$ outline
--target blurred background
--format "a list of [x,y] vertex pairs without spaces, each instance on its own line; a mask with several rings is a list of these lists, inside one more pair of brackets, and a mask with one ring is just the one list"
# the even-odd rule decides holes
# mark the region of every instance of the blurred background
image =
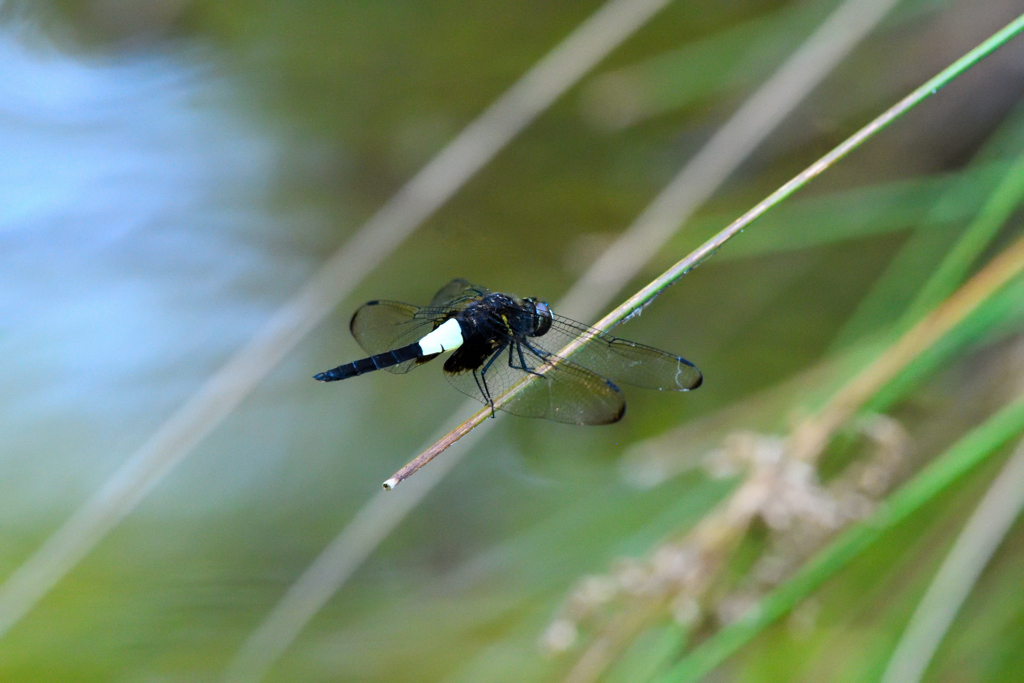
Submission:
[[[357,231],[366,220],[473,119],[597,8],[598,2],[288,2],[284,0],[111,0],[8,2],[0,3],[0,519],[0,580],[10,576]],[[687,619],[666,607],[640,626],[593,672],[577,665],[605,623],[565,612],[587,575],[608,576],[690,528],[734,491],[743,474],[704,465],[729,434],[754,429],[781,435],[898,332],[921,292],[1024,151],[1024,42],[1017,39],[873,139],[681,280],[616,334],[682,354],[705,371],[704,387],[683,396],[627,389],[629,411],[618,425],[587,429],[500,415],[494,430],[468,440],[468,454],[372,552],[265,672],[274,681],[457,681],[646,680],[678,658],[682,640],[641,667],[646,640]],[[739,106],[841,4],[835,0],[676,0],[610,53],[393,252],[107,535],[0,638],[0,679],[14,681],[218,681],[285,592],[391,476],[465,404],[432,365],[403,377],[380,373],[325,388],[312,374],[362,356],[346,325],[357,305],[378,297],[424,304],[448,280],[461,276],[488,288],[557,301]],[[621,301],[887,107],[1015,17],[1021,6],[1011,0],[906,0],[898,4],[768,137],[614,301]],[[713,675],[719,681],[876,681],[936,568],[999,467],[997,457],[964,478],[834,577],[798,613],[768,629]],[[1019,317],[1024,295],[1018,290],[885,405],[896,453],[876,500],[1018,392],[1024,373]],[[928,670],[928,680],[1018,680],[1024,661],[1024,527],[1013,527],[982,575]],[[703,596],[696,639],[728,622],[752,559],[771,542],[772,524],[753,523],[724,574],[731,583]],[[1014,204],[963,268],[962,280],[1015,239],[1022,225]],[[857,442],[821,474],[834,478],[878,444]]]

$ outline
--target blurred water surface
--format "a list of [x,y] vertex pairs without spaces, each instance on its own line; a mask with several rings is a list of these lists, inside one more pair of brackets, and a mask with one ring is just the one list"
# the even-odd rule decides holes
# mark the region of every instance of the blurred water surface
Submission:
[[40,38],[30,41],[15,26],[0,33],[0,133],[5,141],[0,153],[0,310],[2,355],[16,361],[0,366],[4,410],[5,467],[2,513],[12,519],[62,508],[90,490],[167,411],[179,403],[231,352],[240,345],[310,270],[310,256],[291,243],[269,203],[283,156],[282,142],[244,119],[244,95],[216,70],[207,47],[171,44],[87,59],[63,54]]

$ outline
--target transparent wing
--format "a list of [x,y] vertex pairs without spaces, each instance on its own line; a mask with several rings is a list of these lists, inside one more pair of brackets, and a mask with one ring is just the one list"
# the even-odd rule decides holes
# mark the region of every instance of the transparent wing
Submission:
[[[569,357],[572,362],[607,378],[616,383],[658,390],[686,391],[699,387],[703,379],[700,370],[687,360],[655,348],[598,332],[594,338]],[[557,353],[574,339],[592,330],[587,325],[554,314],[550,330],[542,336],[530,338],[529,342],[543,352]]]
[[[446,318],[447,311],[443,308],[421,307],[394,301],[379,300],[366,303],[357,310],[350,321],[350,330],[362,349],[370,355],[374,355],[403,347],[417,341],[434,329]],[[414,360],[386,368],[390,372],[401,374],[408,372],[418,363]]]
[[[609,424],[620,420],[625,410],[625,399],[620,389],[608,380],[571,362],[563,360],[546,371],[510,402],[499,409],[518,416],[542,418],[570,424],[589,425]],[[523,367],[536,371],[547,365],[547,361],[524,344],[517,344],[514,340],[489,359],[490,366],[486,370],[450,372],[446,363],[445,376],[456,389],[484,403],[488,403],[485,392],[495,399],[529,374]]]
[[437,292],[429,305],[431,307],[441,307],[461,303],[466,303],[484,296],[490,293],[486,288],[476,286],[461,278],[457,278],[448,283]]

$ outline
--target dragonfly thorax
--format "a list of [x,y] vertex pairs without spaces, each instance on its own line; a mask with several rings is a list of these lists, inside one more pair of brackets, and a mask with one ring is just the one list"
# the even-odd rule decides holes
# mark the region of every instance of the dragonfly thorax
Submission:
[[469,305],[463,313],[463,320],[473,327],[485,329],[495,326],[501,329],[509,329],[516,334],[528,337],[539,337],[549,331],[552,323],[552,316],[548,304],[533,298],[522,299],[501,293],[492,293]]

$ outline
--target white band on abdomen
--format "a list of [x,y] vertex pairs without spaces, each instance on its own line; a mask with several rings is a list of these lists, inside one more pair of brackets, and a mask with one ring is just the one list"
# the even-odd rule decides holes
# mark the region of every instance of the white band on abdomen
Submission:
[[419,343],[423,355],[432,355],[457,348],[463,344],[463,338],[460,325],[456,319],[452,318],[448,320],[436,329],[421,339]]

